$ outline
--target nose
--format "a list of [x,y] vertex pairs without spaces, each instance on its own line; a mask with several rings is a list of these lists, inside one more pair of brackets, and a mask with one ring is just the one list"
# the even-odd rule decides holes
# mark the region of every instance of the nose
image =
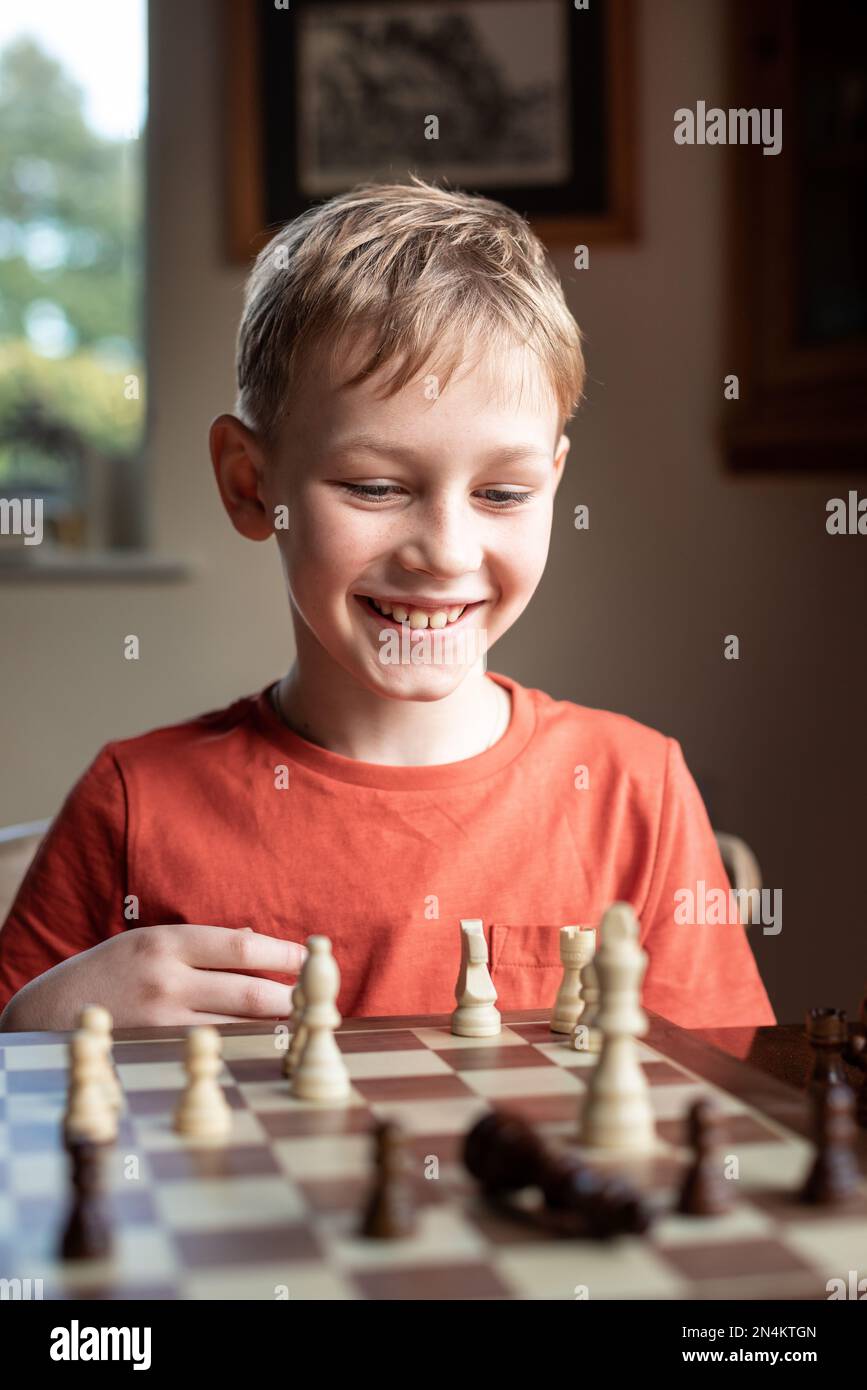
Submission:
[[453,578],[476,572],[483,566],[484,554],[480,533],[481,523],[464,497],[440,495],[421,507],[412,509],[407,518],[411,529],[397,547],[397,557],[406,570],[444,579]]

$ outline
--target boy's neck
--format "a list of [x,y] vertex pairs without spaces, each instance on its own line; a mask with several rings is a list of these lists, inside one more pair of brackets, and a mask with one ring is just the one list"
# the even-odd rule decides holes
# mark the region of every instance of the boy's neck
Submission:
[[273,690],[274,706],[284,723],[302,738],[339,755],[367,763],[396,766],[444,765],[478,755],[499,740],[509,725],[512,699],[506,689],[487,677],[481,665],[473,669],[452,693],[436,701],[387,699],[361,687],[353,678],[330,663],[326,681],[302,670],[298,661]]

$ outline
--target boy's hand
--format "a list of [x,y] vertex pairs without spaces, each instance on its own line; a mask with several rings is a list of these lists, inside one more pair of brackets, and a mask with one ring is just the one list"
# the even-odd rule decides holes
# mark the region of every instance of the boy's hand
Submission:
[[296,977],[308,953],[303,945],[254,932],[251,928],[236,929],[194,924],[173,924],[133,928],[61,963],[34,979],[14,996],[0,1018],[0,1031],[61,1030],[74,1029],[80,1009],[93,1002],[108,1008],[117,1027],[168,1026],[287,1018],[291,1008],[291,987],[259,976],[259,971]]

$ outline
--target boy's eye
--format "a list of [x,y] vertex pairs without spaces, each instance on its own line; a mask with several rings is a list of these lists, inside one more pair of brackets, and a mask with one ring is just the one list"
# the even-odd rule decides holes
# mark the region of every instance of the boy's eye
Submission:
[[341,484],[351,495],[374,501],[383,500],[389,493],[402,491],[395,485],[365,485],[345,483]]
[[[384,500],[391,494],[403,492],[402,488],[392,484],[375,484],[369,485],[344,483],[340,485],[352,495],[369,501],[378,502]],[[531,491],[518,491],[499,489],[485,489],[481,494],[485,500],[500,509],[516,506],[529,501],[535,494]]]
[[483,494],[485,499],[502,508],[522,504],[529,501],[535,494],[531,491],[520,491],[493,489],[486,489]]

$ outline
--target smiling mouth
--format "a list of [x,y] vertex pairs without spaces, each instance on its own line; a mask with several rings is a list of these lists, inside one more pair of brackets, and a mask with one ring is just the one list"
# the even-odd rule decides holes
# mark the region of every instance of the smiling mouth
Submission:
[[358,602],[377,618],[383,622],[399,629],[406,624],[413,630],[450,628],[461,622],[466,616],[481,606],[481,601],[464,605],[446,606],[437,610],[412,608],[408,605],[380,603],[368,596],[355,595]]

